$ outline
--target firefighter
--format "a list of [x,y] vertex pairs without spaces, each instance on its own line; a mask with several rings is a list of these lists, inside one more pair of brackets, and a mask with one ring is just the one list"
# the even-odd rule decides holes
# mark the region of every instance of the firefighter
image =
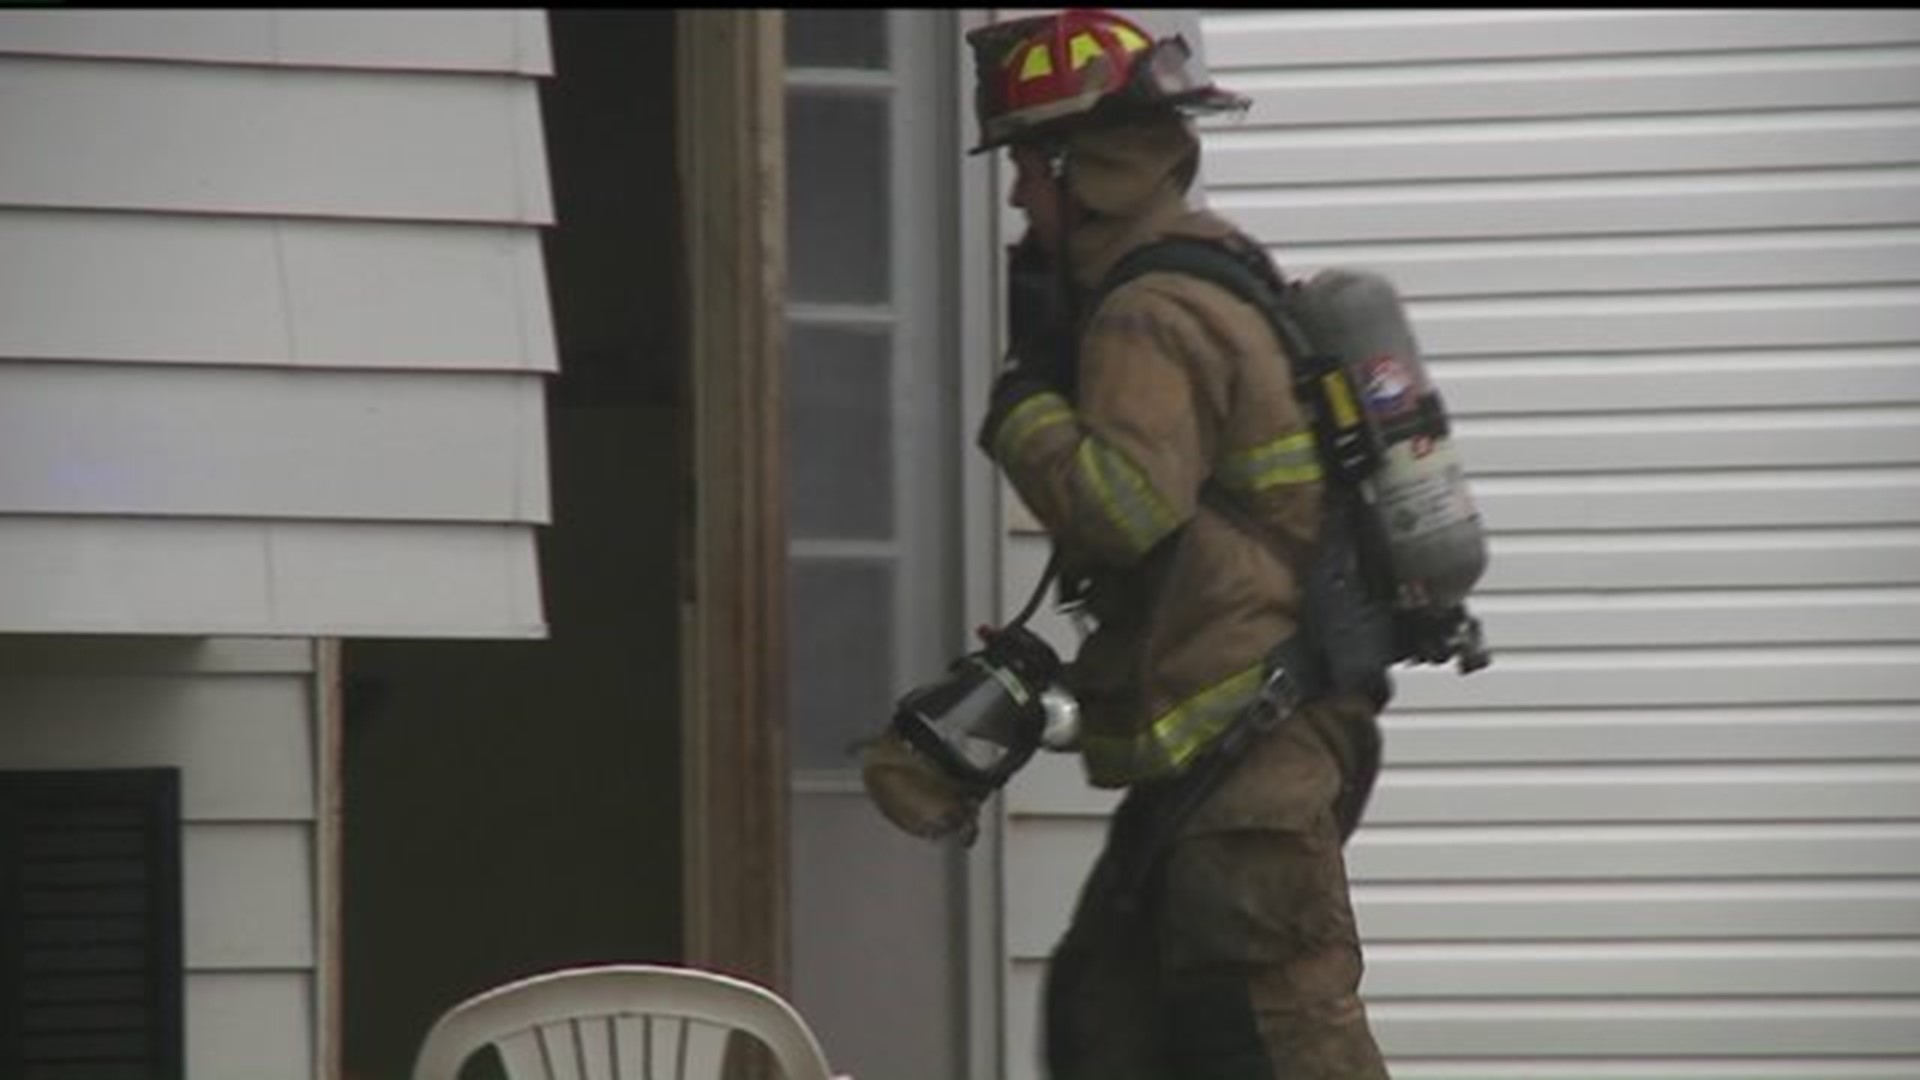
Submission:
[[1201,149],[1185,112],[1243,107],[1246,102],[1196,78],[1181,39],[1154,40],[1130,20],[1102,11],[1070,11],[994,25],[973,33],[981,146],[1008,148],[1017,174],[1010,202],[1030,223],[1016,259],[1055,267],[1053,302],[1014,312],[1013,362],[996,383],[979,440],[1056,543],[1077,601],[1096,624],[1067,674],[1084,719],[1078,747],[1092,784],[1128,789],[1047,975],[1044,1052],[1052,1080],[1364,1080],[1387,1075],[1357,992],[1362,963],[1345,870],[1337,802],[1367,764],[1356,736],[1370,726],[1383,694],[1324,694],[1243,746],[1195,799],[1185,790],[1222,733],[1256,698],[1272,647],[1301,630],[1301,585],[1319,528],[1322,479],[1310,427],[1295,398],[1281,347],[1258,311],[1210,283],[1170,273],[1142,275],[1102,297],[1097,310],[1074,310],[1124,254],[1160,237],[1186,235],[1245,243],[1229,223],[1187,204]]
[[[978,440],[1050,535],[1061,571],[1060,595],[1094,626],[1063,675],[1081,716],[1075,749],[1092,785],[1126,790],[1063,938],[1050,960],[1044,996],[1044,1057],[1051,1080],[1373,1080],[1388,1076],[1357,992],[1363,967],[1342,852],[1379,762],[1376,716],[1388,697],[1387,681],[1342,691],[1317,683],[1303,594],[1321,533],[1324,479],[1309,420],[1295,396],[1287,354],[1261,312],[1214,282],[1170,271],[1145,272],[1105,291],[1101,281],[1128,253],[1170,236],[1254,245],[1226,221],[1188,203],[1201,152],[1188,113],[1245,107],[1246,101],[1198,78],[1182,38],[1159,39],[1110,11],[1072,10],[989,25],[971,33],[981,151],[1007,148],[1016,174],[1010,201],[1030,226],[1010,256],[1010,362],[995,383]],[[862,748],[866,787],[891,821],[922,836],[971,838],[988,783],[940,769],[894,734]]]

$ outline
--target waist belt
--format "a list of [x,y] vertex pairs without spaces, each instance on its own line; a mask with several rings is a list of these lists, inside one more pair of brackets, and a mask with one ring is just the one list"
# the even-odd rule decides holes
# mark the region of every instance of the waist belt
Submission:
[[1117,841],[1127,834],[1140,833],[1136,844],[1117,843],[1119,906],[1125,910],[1137,907],[1150,877],[1182,824],[1243,757],[1251,745],[1291,718],[1303,706],[1326,691],[1324,670],[1316,651],[1304,634],[1297,634],[1271,649],[1266,660],[1267,674],[1256,697],[1212,743],[1200,752],[1180,774],[1168,780],[1135,786],[1116,812],[1115,835]]

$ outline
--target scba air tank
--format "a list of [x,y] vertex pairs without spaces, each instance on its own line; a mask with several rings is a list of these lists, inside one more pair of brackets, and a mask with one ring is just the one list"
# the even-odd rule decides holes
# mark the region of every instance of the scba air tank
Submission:
[[1365,271],[1334,269],[1319,272],[1295,291],[1293,313],[1318,351],[1339,359],[1358,404],[1359,417],[1333,418],[1342,426],[1357,419],[1370,429],[1372,471],[1362,483],[1385,535],[1402,608],[1448,608],[1461,603],[1486,569],[1487,553],[1483,527],[1450,436],[1445,408],[1425,369],[1406,314],[1394,288],[1383,276]]

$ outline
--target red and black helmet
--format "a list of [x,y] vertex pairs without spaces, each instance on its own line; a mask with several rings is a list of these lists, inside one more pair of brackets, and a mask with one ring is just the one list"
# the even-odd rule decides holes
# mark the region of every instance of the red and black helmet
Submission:
[[967,34],[976,67],[976,114],[981,133],[974,154],[1019,140],[1054,136],[1100,107],[1163,106],[1193,111],[1215,111],[1246,108],[1248,100],[1195,78],[1190,47],[1180,35],[1155,40],[1137,24],[1108,10],[1070,9],[1056,14],[1033,16],[983,27]]

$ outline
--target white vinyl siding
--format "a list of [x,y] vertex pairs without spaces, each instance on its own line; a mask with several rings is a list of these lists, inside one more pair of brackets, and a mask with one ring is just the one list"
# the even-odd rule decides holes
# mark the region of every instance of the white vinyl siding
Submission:
[[84,12],[0,11],[0,128],[9,134],[0,185],[0,421],[0,630],[23,632],[525,637],[543,634],[534,534],[550,518],[543,385],[558,366],[539,235],[552,221],[537,83],[552,71],[540,12]]
[[109,639],[84,641],[7,636],[0,646],[0,768],[29,770],[173,767],[180,769],[181,861],[187,1076],[316,1078],[324,967],[318,909],[323,902],[324,726],[315,693],[315,645],[305,641]]
[[473,71],[552,75],[544,11],[429,10],[240,10],[162,11],[124,9],[108,11],[65,10],[8,12],[0,53],[306,66],[324,68]]
[[[0,245],[15,256],[0,268],[0,297],[13,317],[0,324],[0,352],[23,358],[129,364],[191,364],[311,369],[426,369],[454,383],[462,372],[552,372],[557,366],[547,307],[539,233],[519,225],[450,226],[420,222],[303,220],[93,211],[12,209],[0,216]],[[141,310],[117,314],[137,297]]]
[[[1404,673],[1386,718],[1388,765],[1366,825],[1349,849],[1374,1023],[1398,1080],[1824,1080],[1920,1078],[1920,12],[1887,10],[1210,11],[1204,17],[1206,59],[1217,80],[1256,99],[1248,116],[1205,124],[1207,202],[1266,242],[1292,276],[1339,264],[1384,270],[1400,287],[1442,392],[1491,538],[1491,566],[1475,603],[1496,658],[1470,679],[1439,668]],[[1086,787],[1075,762],[1044,754],[1006,794],[1007,1076],[1036,1076],[1038,982],[1115,799]],[[1018,512],[1004,556],[1003,605],[1016,608],[1046,552]],[[1070,642],[1065,623],[1046,615],[1042,630]]]

